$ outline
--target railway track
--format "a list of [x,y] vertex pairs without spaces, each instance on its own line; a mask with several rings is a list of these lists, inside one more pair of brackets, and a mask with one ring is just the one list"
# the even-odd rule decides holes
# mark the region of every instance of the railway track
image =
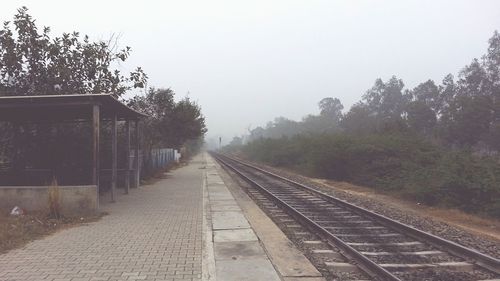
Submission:
[[345,258],[355,264],[373,280],[500,280],[500,260],[434,235],[420,230],[336,198],[312,188],[225,155],[212,153],[212,157],[231,170],[270,200],[304,227],[319,236],[332,247],[338,249]]

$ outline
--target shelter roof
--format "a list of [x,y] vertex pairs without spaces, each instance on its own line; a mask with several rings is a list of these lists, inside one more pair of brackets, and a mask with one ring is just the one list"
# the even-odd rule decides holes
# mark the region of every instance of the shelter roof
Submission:
[[28,96],[4,96],[0,97],[0,121],[38,121],[45,120],[56,121],[77,120],[92,119],[92,105],[100,105],[100,115],[101,119],[108,119],[116,115],[119,120],[135,120],[147,116],[123,104],[111,94],[76,94],[74,95],[50,95]]

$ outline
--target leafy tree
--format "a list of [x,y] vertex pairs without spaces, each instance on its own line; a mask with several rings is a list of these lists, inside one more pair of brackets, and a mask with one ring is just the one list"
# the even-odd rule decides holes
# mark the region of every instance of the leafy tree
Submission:
[[142,131],[144,136],[143,138],[145,146],[150,149],[156,147],[169,146],[171,141],[173,117],[175,108],[174,93],[171,89],[160,89],[150,88],[145,96],[136,96],[128,101],[128,105],[148,116],[143,122],[144,123]]
[[321,115],[307,115],[302,119],[301,126],[301,132],[304,133],[316,134],[327,133],[333,133],[339,129],[339,124],[340,120],[336,121],[327,116]]
[[472,63],[464,68],[459,74],[458,87],[458,95],[471,97],[481,95],[485,96],[489,96],[491,87],[486,71],[483,66],[478,59],[474,59]]
[[241,137],[236,136],[234,137],[233,138],[229,144],[229,146],[238,147],[242,145],[243,145],[243,138]]
[[342,117],[342,111],[344,107],[338,98],[327,97],[327,98],[322,99],[319,103],[320,112],[320,116],[329,118],[330,119],[334,122],[338,124]]
[[413,101],[417,101],[421,102],[426,105],[435,112],[438,112],[440,107],[439,100],[439,89],[436,85],[433,80],[429,80],[420,84],[409,92]]
[[486,54],[483,58],[485,71],[486,71],[488,78],[491,82],[492,91],[497,97],[500,96],[500,37],[500,33],[496,30],[493,35],[489,40],[489,46]]
[[446,113],[441,120],[441,125],[445,132],[444,137],[447,143],[459,145],[463,147],[471,147],[477,144],[478,142],[487,137],[492,119],[491,98],[487,96],[467,97],[469,96],[460,96],[455,99]]
[[438,106],[439,104],[437,113],[440,115],[450,107],[450,105],[453,101],[456,96],[457,90],[457,86],[454,80],[454,78],[452,74],[448,74],[443,80],[441,85],[438,87],[439,93],[437,102]]
[[406,107],[406,117],[408,125],[414,131],[427,135],[431,132],[437,123],[437,119],[436,115],[439,111],[441,107],[439,100],[439,89],[431,79],[425,82],[420,84],[412,90],[407,92],[407,94],[411,99],[411,100]]
[[190,100],[189,97],[186,97],[177,103],[174,109],[173,124],[172,128],[174,132],[172,140],[174,146],[180,146],[187,140],[197,139],[203,137],[207,131],[205,123],[205,119],[201,111],[201,107],[195,102]]
[[434,127],[436,126],[437,121],[435,112],[423,101],[413,101],[408,105],[406,110],[407,116],[406,118],[409,128],[417,132],[425,135],[429,135]]
[[461,70],[458,77],[458,81],[454,83],[453,79],[450,75],[446,77],[440,89],[441,110],[439,126],[441,135],[448,143],[455,144],[465,147],[474,147],[480,145],[482,150],[485,144],[489,149],[498,147],[496,143],[500,141],[500,135],[498,131],[500,127],[500,86],[500,78],[498,70],[500,66],[500,36],[496,30],[493,36],[489,41],[489,46],[487,54],[480,59],[475,59]]
[[353,134],[364,134],[373,133],[377,131],[377,120],[375,116],[363,103],[358,103],[353,105],[350,110],[346,113],[341,121],[341,127],[347,132]]
[[265,129],[259,126],[254,129],[250,130],[249,140],[256,140],[264,137],[265,131]]
[[273,126],[268,132],[272,138],[279,138],[283,136],[293,136],[302,133],[302,124],[299,122],[294,121],[283,117],[277,117],[279,118],[275,118]]
[[376,80],[374,86],[363,95],[362,101],[354,105],[348,113],[344,117],[342,121],[343,127],[349,131],[362,133],[371,132],[392,132],[405,131],[407,126],[403,118],[407,105],[411,98],[408,94],[403,92],[404,86],[403,81],[394,76],[386,82],[381,79]]
[[363,103],[369,111],[380,119],[384,121],[401,119],[406,105],[408,101],[408,97],[403,94],[404,84],[402,80],[394,76],[386,82],[383,82],[382,79],[377,79],[374,86],[366,92],[362,99]]
[[291,136],[302,133],[302,128],[300,123],[283,117],[276,117],[273,122],[268,122],[265,128],[259,127],[251,131],[251,139],[257,139],[261,137],[276,138],[280,138],[284,136]]
[[59,37],[51,37],[49,27],[44,27],[41,32],[30,15],[26,7],[21,7],[17,12],[12,22],[5,22],[0,32],[0,95],[38,95],[61,94],[86,94],[109,93],[119,96],[131,88],[143,88],[147,80],[147,76],[140,67],[128,75],[124,75],[117,69],[112,68],[118,63],[126,61],[130,54],[130,46],[120,50],[116,50],[116,41],[112,38],[107,42],[91,42],[87,36],[81,37],[78,32],[66,33]]
[[490,133],[486,140],[489,146],[496,151],[500,151],[500,33],[496,30],[493,35],[489,40],[489,46],[486,54],[483,58],[483,66],[489,81],[490,90],[492,98],[493,119],[490,128]]
[[183,145],[186,141],[202,137],[206,132],[205,119],[198,104],[192,101],[187,97],[177,102],[173,101],[175,93],[170,89],[160,89],[150,88],[145,96],[136,96],[128,101],[128,105],[135,109],[148,115],[145,121],[144,129],[143,129],[147,146],[151,148],[157,147],[174,147],[178,148]]

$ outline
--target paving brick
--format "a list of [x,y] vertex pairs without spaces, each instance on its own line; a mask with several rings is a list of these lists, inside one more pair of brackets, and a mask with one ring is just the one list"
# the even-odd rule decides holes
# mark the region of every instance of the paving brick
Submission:
[[144,186],[139,189],[132,189],[129,195],[118,195],[116,204],[103,202],[102,209],[110,213],[97,222],[64,230],[40,240],[35,241],[20,249],[14,250],[0,256],[0,281],[49,280],[109,280],[201,280],[202,232],[202,158],[195,159],[189,165],[173,171],[168,177],[149,186]]

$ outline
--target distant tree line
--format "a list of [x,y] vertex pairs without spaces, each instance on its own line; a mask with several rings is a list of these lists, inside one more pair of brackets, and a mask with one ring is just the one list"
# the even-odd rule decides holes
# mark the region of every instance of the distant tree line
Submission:
[[459,72],[457,79],[451,74],[446,75],[439,85],[430,79],[411,89],[406,89],[402,80],[394,76],[387,81],[378,78],[375,83],[347,113],[342,114],[343,106],[338,98],[325,98],[319,102],[320,114],[307,116],[298,122],[281,117],[277,118],[264,127],[258,127],[250,131],[249,140],[262,138],[276,138],[308,133],[326,133],[341,132],[360,135],[366,134],[411,133],[430,139],[440,144],[455,148],[470,148],[486,153],[496,153],[500,148],[500,35],[496,30],[489,40],[488,52],[479,59],[475,59]]
[[258,127],[250,131],[248,136],[236,137],[226,149],[233,152],[240,151],[251,159],[278,166],[291,168],[309,175],[360,184],[388,192],[426,204],[451,207],[495,217],[500,216],[500,164],[498,154],[500,147],[500,35],[496,30],[489,41],[487,53],[479,59],[475,59],[461,70],[456,79],[449,73],[438,86],[433,80],[426,81],[411,89],[406,89],[402,80],[394,76],[387,81],[378,78],[374,84],[351,109],[344,114],[341,102],[335,98],[325,98],[319,102],[320,114],[308,116],[297,122],[281,117],[263,127]]
[[[123,94],[130,90],[138,88],[146,88],[148,76],[140,67],[125,75],[118,67],[119,63],[127,61],[131,51],[130,46],[119,50],[117,37],[112,36],[109,40],[93,42],[86,36],[81,36],[78,32],[64,33],[59,37],[52,37],[49,27],[39,28],[25,7],[21,7],[15,15],[13,21],[6,21],[0,29],[0,96],[29,95],[111,94],[135,109],[148,115],[142,127],[142,146],[146,151],[155,148],[169,147],[179,149],[186,146],[193,150],[199,148],[206,130],[204,118],[199,105],[187,97],[177,102],[174,101],[174,92],[169,89],[147,89],[146,95],[138,95],[128,100],[123,100]],[[0,122],[0,170],[10,169],[21,171],[27,168],[48,168],[65,175],[63,181],[83,182],[87,179],[90,160],[90,125],[85,123],[70,124],[64,123],[52,123]],[[102,145],[101,167],[111,166],[107,156],[110,152],[108,145]],[[109,124],[103,123],[101,142],[106,143],[110,138]],[[121,163],[127,159],[120,159]]]
[[[320,114],[318,115],[308,115],[301,120],[303,121],[295,121],[282,117],[275,118],[273,122],[268,122],[265,127],[258,127],[249,131],[249,135],[245,136],[249,141],[261,138],[279,138],[285,136],[292,136],[302,134],[335,133],[341,130],[340,123],[343,117],[342,112],[344,107],[338,98],[333,98],[329,97],[323,99],[319,102]],[[243,138],[237,137],[233,140],[237,145],[238,141],[243,141]]]

